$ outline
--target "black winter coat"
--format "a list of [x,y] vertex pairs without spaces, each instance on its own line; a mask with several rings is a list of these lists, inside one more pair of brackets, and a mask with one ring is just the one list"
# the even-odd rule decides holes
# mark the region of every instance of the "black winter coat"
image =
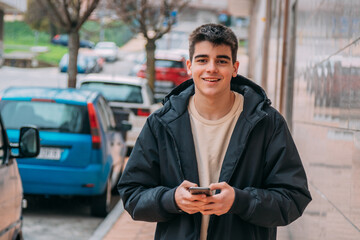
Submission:
[[[220,216],[212,215],[210,219],[207,239],[221,240],[240,239],[248,240],[257,239],[261,240],[276,239],[276,227],[289,224],[300,216],[311,199],[308,189],[306,176],[295,145],[284,119],[274,108],[270,107],[270,101],[261,88],[251,81],[241,76],[232,79],[231,90],[241,93],[244,97],[244,107],[235,127],[225,156],[220,175],[219,182],[226,182],[235,189],[235,202],[228,213]],[[175,189],[185,180],[199,184],[197,164],[189,116],[187,109],[189,97],[194,94],[193,80],[189,80],[175,89],[165,98],[163,107],[149,117],[136,143],[126,167],[118,185],[118,189],[126,209],[134,220],[158,222],[156,230],[155,239],[178,240],[198,240],[200,235],[201,213],[191,215],[178,211],[174,198]]]

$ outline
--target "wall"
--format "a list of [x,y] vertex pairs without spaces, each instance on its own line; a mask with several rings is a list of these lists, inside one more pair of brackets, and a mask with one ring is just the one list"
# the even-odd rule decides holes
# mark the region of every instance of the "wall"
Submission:
[[[296,51],[292,52],[288,45],[285,64],[285,82],[289,81],[290,53],[295,53],[295,74],[293,98],[293,135],[307,173],[313,200],[306,210],[303,216],[289,226],[279,228],[279,239],[306,240],[314,239],[339,240],[351,240],[360,239],[360,44],[360,1],[356,0],[339,1],[333,0],[314,1],[310,0],[292,0],[289,6],[290,19],[294,16],[291,8],[297,4],[296,27]],[[269,48],[268,69],[268,94],[278,108],[279,90],[281,74],[283,47],[284,0],[272,0],[272,18]],[[287,39],[288,44],[291,37],[289,33]],[[289,24],[289,32],[292,24]]]

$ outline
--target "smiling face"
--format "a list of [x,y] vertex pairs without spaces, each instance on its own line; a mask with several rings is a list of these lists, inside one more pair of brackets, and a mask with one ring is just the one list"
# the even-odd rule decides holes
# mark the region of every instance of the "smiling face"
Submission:
[[214,45],[208,41],[202,41],[195,44],[195,47],[192,61],[187,60],[187,65],[188,73],[192,75],[195,85],[195,94],[207,98],[213,98],[224,97],[231,93],[230,86],[231,78],[236,76],[239,64],[238,62],[232,63],[232,59],[231,48],[227,45]]

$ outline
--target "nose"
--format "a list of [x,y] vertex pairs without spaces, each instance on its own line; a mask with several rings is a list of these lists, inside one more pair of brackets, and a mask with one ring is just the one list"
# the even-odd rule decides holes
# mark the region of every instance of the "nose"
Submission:
[[216,72],[218,71],[217,66],[215,61],[209,61],[207,65],[206,71],[211,73],[212,72]]

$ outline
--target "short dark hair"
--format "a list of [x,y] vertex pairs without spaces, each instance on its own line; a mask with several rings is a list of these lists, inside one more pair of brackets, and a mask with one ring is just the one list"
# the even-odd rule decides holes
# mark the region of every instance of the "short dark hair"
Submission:
[[211,42],[214,46],[222,45],[226,45],[230,47],[232,56],[232,62],[235,63],[237,58],[238,42],[237,38],[233,31],[229,28],[223,25],[219,24],[204,24],[194,30],[189,37],[189,53],[190,61],[192,61],[196,43],[198,43],[203,41],[207,41]]

